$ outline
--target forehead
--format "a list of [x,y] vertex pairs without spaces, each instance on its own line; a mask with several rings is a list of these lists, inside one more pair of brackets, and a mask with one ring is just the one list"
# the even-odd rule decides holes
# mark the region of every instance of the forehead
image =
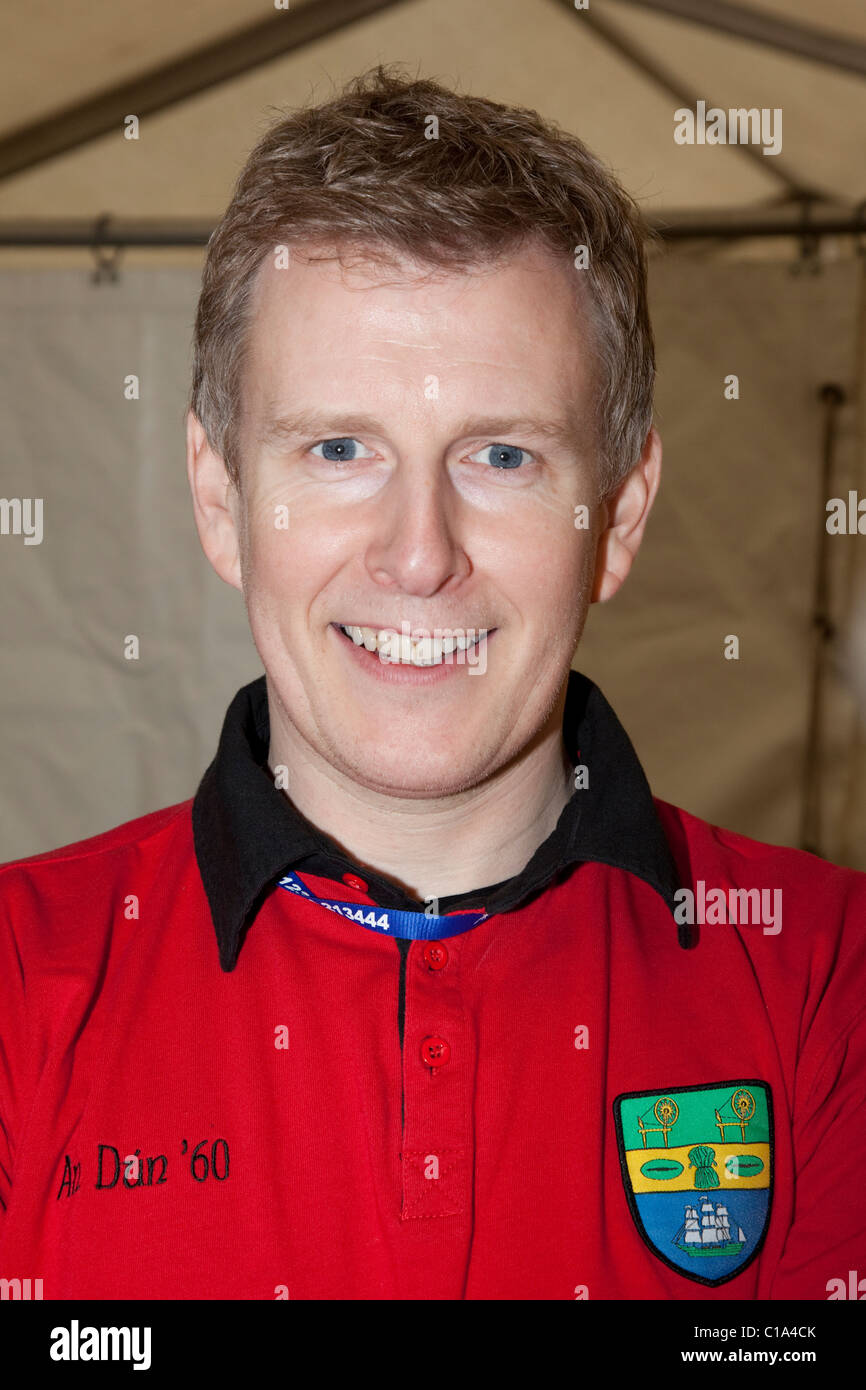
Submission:
[[534,244],[472,269],[450,270],[395,256],[381,264],[358,252],[338,259],[334,249],[324,252],[312,247],[293,249],[281,269],[269,255],[259,269],[252,292],[247,342],[247,406],[253,410],[304,383],[317,389],[353,380],[361,389],[386,389],[389,382],[445,373],[456,391],[462,378],[466,390],[507,395],[519,382],[522,393],[541,401],[583,395],[592,374],[593,354],[583,276],[570,261]]

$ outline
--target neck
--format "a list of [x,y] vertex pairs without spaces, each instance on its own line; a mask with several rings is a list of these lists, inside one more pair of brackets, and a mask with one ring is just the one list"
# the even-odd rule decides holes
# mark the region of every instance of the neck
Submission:
[[564,689],[547,723],[518,757],[477,786],[438,798],[402,798],[380,793],[355,783],[310,750],[292,725],[276,720],[272,702],[268,766],[286,765],[291,769],[291,799],[296,808],[356,863],[374,870],[421,901],[475,891],[517,875],[554,828],[573,791],[573,769],[562,739]]

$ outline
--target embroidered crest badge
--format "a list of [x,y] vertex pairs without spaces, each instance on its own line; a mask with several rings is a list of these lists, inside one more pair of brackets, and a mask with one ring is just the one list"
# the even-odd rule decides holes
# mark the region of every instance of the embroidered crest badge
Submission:
[[743,1271],[759,1253],[768,1226],[773,1178],[773,1121],[771,1088],[763,1081],[737,1081],[621,1094],[613,1104],[621,1171],[631,1213],[642,1239],[659,1259],[683,1276],[711,1287],[723,1284]]

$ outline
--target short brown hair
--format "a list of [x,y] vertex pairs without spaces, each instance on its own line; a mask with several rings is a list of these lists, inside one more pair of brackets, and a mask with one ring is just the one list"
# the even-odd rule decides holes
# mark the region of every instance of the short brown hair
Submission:
[[[253,149],[237,181],[231,202],[209,241],[195,323],[193,377],[189,405],[238,486],[242,379],[253,285],[260,266],[277,245],[369,246],[374,256],[383,250],[446,269],[464,269],[493,260],[532,238],[576,264],[575,248],[586,246],[589,264],[582,270],[595,327],[596,418],[602,494],[611,491],[638,460],[651,424],[655,360],[646,289],[645,226],[634,201],[582,142],[530,110],[456,93],[430,80],[405,78],[393,65],[380,65],[353,80],[331,101],[281,116]],[[438,138],[425,138],[432,116],[438,118]]]

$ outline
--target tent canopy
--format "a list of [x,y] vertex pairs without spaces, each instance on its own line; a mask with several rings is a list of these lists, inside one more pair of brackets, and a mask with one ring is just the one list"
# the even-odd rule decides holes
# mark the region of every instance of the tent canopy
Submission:
[[[217,220],[251,144],[277,110],[324,99],[345,80],[380,61],[397,62],[460,89],[537,109],[582,137],[614,169],[651,216],[756,209],[811,199],[853,212],[866,194],[863,152],[866,145],[866,10],[860,0],[823,0],[818,26],[809,0],[763,0],[761,7],[697,0],[576,0],[484,0],[309,0],[263,14],[262,0],[154,0],[146,6],[118,7],[109,0],[69,0],[62,7],[34,0],[7,30],[4,81],[0,90],[0,219],[132,218]],[[711,107],[782,109],[783,148],[777,156],[752,145],[682,146],[674,142],[674,111],[700,101]],[[123,118],[139,115],[140,139],[124,139]]]

